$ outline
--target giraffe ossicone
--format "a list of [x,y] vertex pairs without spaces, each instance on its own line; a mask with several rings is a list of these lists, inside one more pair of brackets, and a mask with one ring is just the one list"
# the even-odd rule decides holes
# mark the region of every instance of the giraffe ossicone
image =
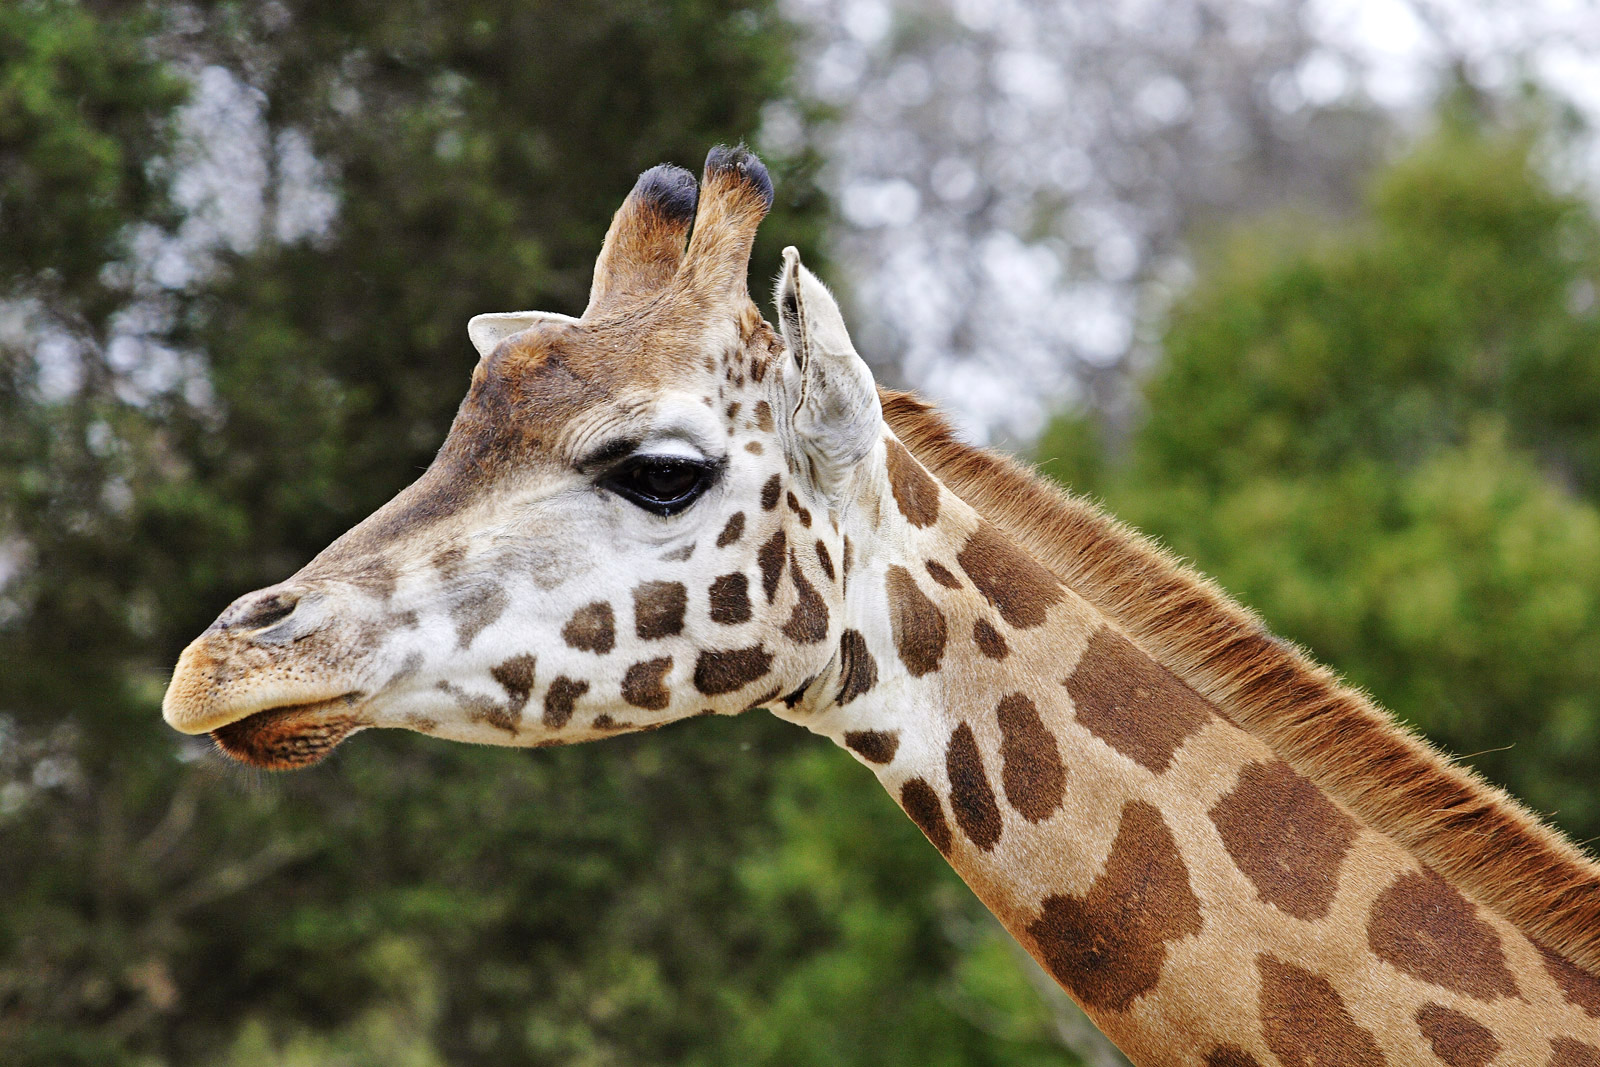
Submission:
[[393,726],[452,740],[524,746],[578,742],[703,714],[736,714],[759,706],[837,741],[868,767],[1001,921],[1138,1064],[1592,1064],[1600,1061],[1600,870],[1510,801],[1446,762],[1278,641],[1212,587],[1106,517],[994,455],[960,445],[924,404],[877,389],[828,290],[786,249],[772,328],[745,290],[751,242],[773,199],[767,170],[744,149],[714,149],[700,178],[665,165],[644,173],[611,222],[581,317],[522,311],[474,317],[468,335],[481,357],[445,443],[420,479],[282,583],[241,597],[183,652],[162,706],[167,722],[246,762],[275,769],[310,765],[357,731]]

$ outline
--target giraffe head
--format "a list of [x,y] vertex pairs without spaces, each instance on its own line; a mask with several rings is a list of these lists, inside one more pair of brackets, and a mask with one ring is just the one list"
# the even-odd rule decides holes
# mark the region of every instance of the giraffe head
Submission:
[[536,312],[477,316],[468,329],[481,358],[445,443],[423,476],[286,581],[241,597],[183,652],[163,703],[167,723],[186,733],[209,732],[228,755],[268,768],[309,765],[360,728],[401,727],[455,740],[514,745],[564,744],[705,713],[730,714],[799,694],[836,650],[849,548],[836,522],[860,462],[881,439],[882,415],[870,374],[852,348],[833,298],[788,249],[777,293],[781,333],[767,326],[744,283],[753,236],[773,197],[767,171],[749,152],[718,148],[709,155],[701,183],[674,166],[646,171],[615,216],[597,262],[588,307],[580,318]]

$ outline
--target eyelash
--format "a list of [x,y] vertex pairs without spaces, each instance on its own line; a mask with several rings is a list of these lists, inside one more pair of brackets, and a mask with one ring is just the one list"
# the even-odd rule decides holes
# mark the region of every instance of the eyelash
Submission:
[[635,456],[619,464],[598,480],[601,487],[613,492],[641,508],[661,516],[674,516],[690,507],[714,482],[720,465],[713,462],[674,457]]

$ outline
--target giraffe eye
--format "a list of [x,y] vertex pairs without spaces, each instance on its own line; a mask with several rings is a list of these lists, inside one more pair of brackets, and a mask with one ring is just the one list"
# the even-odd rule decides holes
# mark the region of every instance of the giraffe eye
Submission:
[[635,457],[615,467],[600,480],[602,486],[646,510],[662,516],[674,515],[684,510],[709,488],[715,477],[717,466],[713,463],[682,458],[656,457]]

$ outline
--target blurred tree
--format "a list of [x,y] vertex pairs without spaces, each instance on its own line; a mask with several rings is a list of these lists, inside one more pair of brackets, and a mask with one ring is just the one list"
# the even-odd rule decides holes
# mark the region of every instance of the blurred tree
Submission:
[[1583,840],[1600,830],[1600,381],[1600,222],[1585,197],[1557,189],[1546,175],[1561,131],[1545,121],[1489,116],[1484,102],[1464,92],[1449,99],[1433,136],[1380,173],[1370,192],[1370,217],[1358,228],[1322,232],[1304,219],[1256,227],[1227,241],[1166,324],[1166,359],[1145,384],[1143,421],[1123,455],[1106,456],[1093,423],[1078,415],[1058,418],[1038,447],[1049,471],[1076,489],[1102,496],[1114,513],[1163,539],[1263,615],[1273,629],[1304,644],[1396,712]]

